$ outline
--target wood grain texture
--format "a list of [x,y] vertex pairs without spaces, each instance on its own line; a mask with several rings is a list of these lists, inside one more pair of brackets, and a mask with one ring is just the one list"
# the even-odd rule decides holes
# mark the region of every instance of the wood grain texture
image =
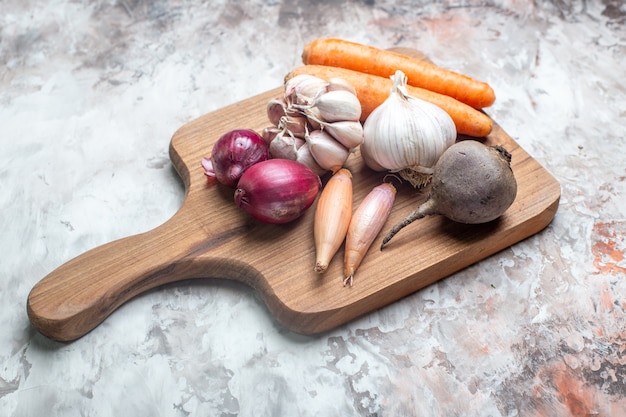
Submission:
[[[209,154],[213,144],[222,133],[235,128],[250,128],[259,131],[268,125],[265,107],[267,101],[283,92],[281,87],[213,112],[190,122],[179,129],[171,140],[170,157],[185,185],[186,195],[180,210],[162,226],[148,232],[115,241],[89,251],[59,267],[35,285],[28,297],[27,309],[32,325],[50,339],[69,341],[83,336],[103,321],[121,305],[146,290],[168,283],[191,278],[220,278],[236,280],[254,288],[265,302],[270,312],[281,325],[295,332],[313,334],[326,331],[395,301],[532,235],[546,227],[556,214],[560,197],[560,187],[557,181],[496,124],[491,134],[484,140],[487,145],[502,145],[512,153],[512,166],[518,182],[518,198],[500,219],[484,225],[460,225],[438,216],[427,217],[402,230],[383,251],[379,250],[382,238],[388,229],[426,198],[426,191],[417,191],[407,186],[400,187],[392,214],[356,274],[354,287],[343,287],[343,247],[322,276],[314,272],[315,255],[313,244],[313,207],[301,218],[287,225],[260,224],[234,205],[232,189],[207,182],[200,164],[201,158]],[[355,209],[370,190],[381,182],[384,174],[373,172],[364,166],[357,150],[346,165],[353,172]]]

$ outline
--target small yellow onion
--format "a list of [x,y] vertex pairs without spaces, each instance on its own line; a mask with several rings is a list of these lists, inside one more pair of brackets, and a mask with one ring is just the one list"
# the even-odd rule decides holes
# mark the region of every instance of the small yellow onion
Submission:
[[455,124],[446,111],[435,105],[409,95],[406,88],[407,78],[402,71],[398,71],[391,77],[394,83],[388,98],[370,114],[364,124],[364,140],[361,146],[362,157],[366,165],[376,171],[388,170],[396,173],[416,187],[422,187],[430,181],[435,163],[446,149],[455,143],[457,135]]

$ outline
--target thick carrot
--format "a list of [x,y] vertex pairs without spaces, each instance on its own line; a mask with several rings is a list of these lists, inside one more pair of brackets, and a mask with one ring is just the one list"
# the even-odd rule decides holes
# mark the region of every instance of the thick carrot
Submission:
[[[315,65],[305,65],[294,69],[284,78],[287,80],[299,74],[309,74],[327,80],[336,77],[344,79],[354,87],[362,107],[361,121],[365,121],[371,112],[388,98],[393,84],[391,78],[382,77],[338,67]],[[451,97],[416,87],[407,86],[407,90],[411,96],[430,102],[444,109],[453,118],[458,134],[476,137],[483,137],[489,134],[492,128],[492,120],[484,113],[456,100]]]
[[307,64],[341,67],[384,77],[391,77],[397,69],[403,71],[409,80],[407,84],[450,96],[477,109],[489,106],[495,101],[495,94],[492,88],[486,83],[475,79],[463,74],[446,69],[421,59],[397,52],[334,38],[319,38],[305,45],[302,56],[303,64]]

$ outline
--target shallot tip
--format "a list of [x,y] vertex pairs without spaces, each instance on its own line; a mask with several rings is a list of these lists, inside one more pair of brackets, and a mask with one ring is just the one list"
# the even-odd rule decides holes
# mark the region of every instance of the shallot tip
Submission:
[[353,285],[353,274],[351,274],[349,275],[343,279],[343,284],[344,288],[348,283],[351,288]]

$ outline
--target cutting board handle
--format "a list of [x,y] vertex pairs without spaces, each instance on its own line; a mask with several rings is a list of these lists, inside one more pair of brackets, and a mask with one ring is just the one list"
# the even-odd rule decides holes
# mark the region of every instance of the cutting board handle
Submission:
[[92,249],[65,263],[45,277],[32,288],[27,300],[27,313],[32,324],[40,333],[54,340],[67,341],[77,339],[92,330],[121,305],[138,294],[161,285],[189,278],[216,277],[229,278],[245,281],[258,274],[245,264],[232,260],[198,256],[207,252],[228,238],[202,228],[180,227],[193,221],[191,216],[186,215],[181,209],[176,215],[162,225],[148,232],[123,238]]

